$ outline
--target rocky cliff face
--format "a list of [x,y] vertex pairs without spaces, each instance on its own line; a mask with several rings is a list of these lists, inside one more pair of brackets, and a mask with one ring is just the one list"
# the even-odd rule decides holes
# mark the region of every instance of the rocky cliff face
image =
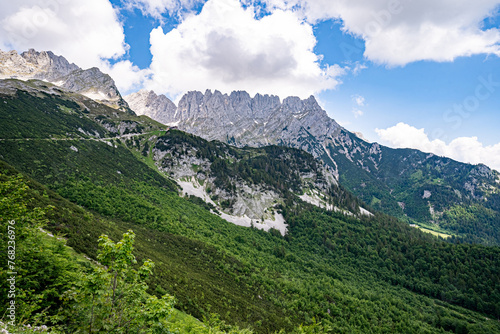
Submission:
[[322,163],[304,151],[283,147],[269,146],[261,148],[238,148],[215,141],[210,142],[180,131],[170,130],[160,137],[152,136],[149,140],[147,146],[149,150],[142,150],[143,154],[149,154],[159,170],[168,175],[180,185],[183,193],[201,198],[225,219],[238,225],[251,226],[264,229],[275,228],[285,234],[286,228],[284,220],[277,208],[287,200],[295,200],[299,197],[306,202],[332,210],[340,211],[350,216],[368,214],[366,210],[359,207],[357,201],[347,201],[333,175]]
[[120,94],[112,78],[108,75],[101,72],[98,68],[94,68],[83,70],[74,64],[70,64],[64,57],[55,55],[49,51],[38,52],[32,49],[19,54],[15,51],[4,52],[0,50],[0,79],[13,78],[23,80],[37,79],[47,81],[110,106],[126,112],[132,112]]
[[[158,96],[152,92],[142,91],[125,97],[133,110],[151,117],[165,124],[176,125],[180,129],[209,140],[217,140],[240,147],[247,146],[259,147],[273,144],[301,149],[324,161],[340,182],[374,208],[396,216],[428,223],[438,223],[448,210],[457,206],[466,206],[474,203],[500,212],[500,199],[499,174],[485,166],[474,166],[410,149],[396,150],[373,143],[369,143],[338,125],[318,104],[313,96],[304,100],[290,96],[282,101],[276,96],[258,94],[252,98],[246,91],[233,92],[229,95],[208,90],[204,93],[195,91],[189,92],[182,97],[177,107],[164,96]],[[433,194],[428,197],[421,197],[425,194]]]
[[152,91],[141,90],[139,92],[126,96],[126,100],[130,106],[134,106],[133,110],[138,115],[146,115],[159,122],[165,124],[171,123],[177,107],[173,102],[164,95],[157,95]]
[[[288,97],[281,102],[278,96],[256,94],[253,98],[246,92],[242,91],[232,92],[229,96],[218,91],[212,92],[208,89],[204,94],[197,91],[190,91],[182,97],[177,107],[163,95],[158,96],[154,92],[142,91],[124,97],[132,109],[139,114],[145,114],[160,122],[169,125],[176,125],[182,130],[202,137],[209,140],[217,140],[239,146],[254,146],[258,147],[272,144],[304,149],[317,157],[328,156],[321,142],[339,135],[341,127],[331,119],[319,105],[313,96],[305,100],[294,97]],[[331,161],[329,165],[335,170],[335,164]]]

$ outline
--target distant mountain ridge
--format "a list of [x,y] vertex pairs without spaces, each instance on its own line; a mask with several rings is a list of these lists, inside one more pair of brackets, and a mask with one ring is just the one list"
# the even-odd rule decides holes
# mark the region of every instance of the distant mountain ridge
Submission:
[[[313,96],[303,100],[296,97],[288,97],[281,102],[278,96],[257,94],[252,99],[246,91],[235,91],[229,95],[216,91],[212,93],[209,89],[204,94],[196,91],[189,92],[182,97],[177,106],[163,95],[157,95],[153,92],[143,90],[124,97],[132,109],[139,114],[149,116],[164,124],[177,126],[182,130],[202,137],[208,140],[217,140],[239,146],[249,146],[280,145],[303,149],[318,157],[326,154],[325,149],[309,141],[313,138],[320,141],[337,137],[341,130],[340,125],[330,118],[317,102]],[[329,164],[336,174],[335,164],[332,159]]]
[[[410,221],[421,223],[459,235],[470,235],[471,229],[479,229],[484,237],[495,243],[500,243],[500,174],[484,165],[471,165],[412,149],[392,149],[376,143],[369,143],[342,127],[327,115],[326,111],[321,108],[313,96],[303,100],[291,96],[281,101],[278,96],[256,94],[253,98],[246,92],[239,91],[228,94],[208,90],[204,93],[193,91],[186,93],[180,100],[177,106],[164,95],[158,95],[151,91],[143,90],[124,97],[131,107],[138,114],[149,116],[162,123],[196,135],[208,140],[217,140],[241,147],[248,146],[259,147],[269,145],[280,145],[304,150],[324,161],[339,181],[373,208]],[[487,223],[488,228],[473,227],[477,224]]]
[[[369,143],[342,127],[321,108],[313,96],[303,100],[296,97],[287,97],[282,102],[278,96],[257,94],[252,98],[247,92],[239,91],[228,94],[208,90],[204,93],[193,91],[187,93],[182,97],[177,106],[164,95],[158,95],[151,91],[141,91],[122,98],[112,79],[97,68],[84,70],[51,52],[29,50],[19,55],[16,51],[0,52],[0,78],[10,78],[26,80],[26,89],[36,91],[44,85],[43,81],[52,83],[58,87],[47,87],[53,95],[61,94],[56,90],[80,93],[92,99],[130,114],[146,115],[160,122],[209,140],[216,140],[240,147],[248,146],[255,147],[278,145],[301,149],[322,160],[336,179],[372,208],[414,223],[423,224],[430,228],[464,237],[468,241],[489,244],[500,244],[500,174],[484,165],[471,165],[411,149],[393,149],[374,143]],[[123,133],[130,131],[127,124],[120,124],[119,129],[110,125],[103,119],[103,126],[111,132]]]
[[[163,125],[147,117],[118,113],[114,109],[81,95],[65,91],[54,85],[40,80],[23,81],[14,79],[0,79],[0,97],[5,102],[0,105],[3,121],[0,125],[0,142],[8,145],[16,141],[37,142],[48,140],[65,142],[72,141],[68,153],[72,155],[76,152],[90,151],[81,145],[88,142],[105,144],[116,149],[118,142],[151,163],[153,167],[179,184],[182,194],[197,198],[192,200],[205,202],[204,206],[209,207],[225,220],[241,226],[254,227],[266,230],[275,228],[285,235],[287,226],[278,208],[288,200],[303,201],[350,216],[373,215],[366,209],[361,207],[360,201],[340,186],[331,173],[322,163],[304,151],[285,147],[271,146],[260,148],[237,148],[215,141],[209,141],[177,130],[164,131]],[[107,171],[107,173],[122,175],[130,167],[122,166],[123,171]],[[0,148],[0,158],[7,156],[7,152]],[[15,155],[22,155],[14,149]]]
[[117,88],[113,79],[108,75],[103,73],[96,67],[84,70],[74,64],[70,63],[62,56],[58,56],[50,51],[44,51],[38,52],[31,48],[30,50],[19,54],[15,51],[4,52],[0,49],[0,79],[13,78],[23,80],[37,79],[47,81],[66,89],[81,94],[110,106],[126,112],[131,112],[130,108],[122,97]]

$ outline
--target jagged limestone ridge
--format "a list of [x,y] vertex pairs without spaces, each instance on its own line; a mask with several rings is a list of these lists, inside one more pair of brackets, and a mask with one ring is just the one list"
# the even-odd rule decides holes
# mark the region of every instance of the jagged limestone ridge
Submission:
[[52,51],[45,51],[37,52],[33,48],[20,54],[15,51],[4,52],[0,49],[0,79],[13,78],[22,80],[37,79],[47,81],[75,92],[82,94],[125,112],[132,113],[127,103],[120,94],[112,78],[108,75],[103,73],[96,67],[84,70],[74,64],[70,64],[64,57],[55,55]]

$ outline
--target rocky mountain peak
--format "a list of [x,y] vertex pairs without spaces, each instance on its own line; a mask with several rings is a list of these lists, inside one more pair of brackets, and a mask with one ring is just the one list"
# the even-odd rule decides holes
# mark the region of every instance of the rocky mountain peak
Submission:
[[280,97],[273,95],[266,95],[256,94],[252,100],[252,109],[255,113],[255,117],[262,117],[267,114],[278,108],[281,104]]
[[127,96],[127,101],[132,109],[139,115],[146,115],[165,124],[170,123],[170,115],[175,113],[176,107],[174,103],[164,95],[157,95],[153,90],[141,90]]
[[57,56],[51,51],[44,51],[38,52],[33,49],[29,49],[28,51],[21,53],[21,58],[22,57],[29,63],[37,65],[42,68],[50,72],[54,75],[66,75],[70,73],[79,69],[79,67],[74,64],[70,64],[65,58],[61,56]]
[[33,49],[31,49],[20,54],[15,51],[4,52],[0,50],[0,79],[11,78],[23,80],[35,79],[44,80],[77,93],[81,94],[110,106],[127,112],[131,111],[124,99],[121,96],[112,78],[108,75],[103,73],[96,67],[84,70],[74,64],[68,62],[64,57],[55,55],[52,51],[43,51],[39,52]]
[[[151,103],[143,99],[138,99],[136,93],[125,97],[132,109],[145,114],[164,124],[175,124],[182,130],[186,131],[210,140],[217,140],[230,143],[237,146],[264,146],[272,144],[283,144],[294,147],[303,148],[311,140],[311,136],[317,136],[320,141],[336,136],[341,127],[325,113],[313,96],[303,100],[298,97],[286,97],[281,104],[279,96],[257,94],[252,98],[246,91],[234,91],[229,94],[223,94],[219,91],[208,90],[203,93],[196,91],[191,91],[185,94],[180,100],[178,105],[175,109],[172,102],[167,109],[162,103]],[[314,149],[307,150],[317,157],[325,154],[323,145],[315,142]],[[147,107],[148,103],[158,107]],[[161,98],[155,94],[157,100]]]
[[63,77],[61,80],[65,82],[61,86],[72,91],[79,92],[85,95],[93,95],[89,97],[99,100],[106,100],[113,101],[117,100],[121,97],[113,79],[109,75],[102,73],[96,66],[86,70],[78,69]]
[[33,79],[40,79],[50,81],[54,81],[61,77],[66,75],[80,68],[74,64],[70,64],[64,57],[54,55],[52,52],[48,51],[37,52],[33,48],[20,54],[15,51],[4,52],[0,50],[0,78],[17,78],[22,80]]
[[239,111],[239,112],[247,114],[252,112],[252,99],[249,94],[245,91],[234,91],[230,94],[229,98],[232,103],[232,105],[233,109]]

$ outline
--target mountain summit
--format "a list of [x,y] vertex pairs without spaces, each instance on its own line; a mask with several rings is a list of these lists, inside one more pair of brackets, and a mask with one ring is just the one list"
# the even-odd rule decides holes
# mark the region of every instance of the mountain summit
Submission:
[[[230,95],[219,92],[207,90],[204,94],[198,91],[190,91],[181,98],[177,107],[163,95],[157,95],[153,92],[143,90],[124,97],[135,113],[147,115],[160,122],[169,125],[175,125],[185,131],[202,137],[209,140],[217,140],[240,146],[249,146],[280,145],[303,149],[319,157],[325,154],[322,145],[316,146],[311,143],[309,139],[314,138],[320,141],[338,136],[341,128],[318,104],[313,96],[303,100],[296,97],[287,97],[281,102],[278,96],[257,94],[252,98],[246,91],[234,91]],[[336,170],[334,163],[330,161],[330,165]]]
[[123,111],[130,112],[128,105],[120,94],[112,78],[108,75],[103,73],[96,67],[84,70],[74,64],[68,62],[64,57],[55,55],[52,51],[44,51],[38,52],[31,48],[30,50],[19,54],[15,51],[4,52],[0,50],[0,79],[13,78],[23,80],[37,79],[47,81],[66,89],[81,94],[115,108],[119,109]]
[[[246,91],[234,91],[230,95],[208,90],[204,93],[197,91],[190,91],[182,97],[177,106],[165,96],[144,90],[124,97],[132,109],[139,114],[147,115],[158,121],[209,140],[217,140],[240,147],[278,145],[302,149],[323,160],[340,182],[372,207],[400,218],[462,235],[471,235],[471,229],[481,234],[483,239],[495,244],[500,243],[500,236],[497,228],[500,224],[500,174],[484,165],[471,165],[411,149],[393,149],[374,143],[369,143],[356,134],[349,132],[328,116],[312,96],[304,100],[291,96],[281,101],[278,96],[257,94],[252,98]],[[479,228],[475,225],[487,221],[494,222],[492,226]]]

